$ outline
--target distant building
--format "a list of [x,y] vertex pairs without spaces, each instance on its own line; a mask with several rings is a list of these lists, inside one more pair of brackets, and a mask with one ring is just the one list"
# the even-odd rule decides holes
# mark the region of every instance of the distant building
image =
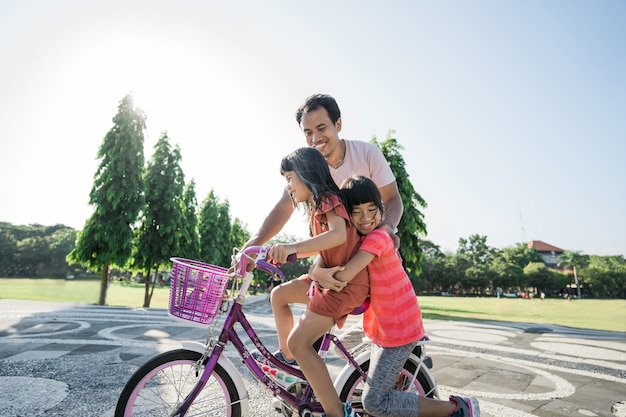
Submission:
[[557,247],[541,241],[539,240],[533,240],[527,243],[527,247],[532,248],[538,253],[546,265],[547,266],[554,269],[557,269],[559,261],[558,258],[564,251],[563,249]]

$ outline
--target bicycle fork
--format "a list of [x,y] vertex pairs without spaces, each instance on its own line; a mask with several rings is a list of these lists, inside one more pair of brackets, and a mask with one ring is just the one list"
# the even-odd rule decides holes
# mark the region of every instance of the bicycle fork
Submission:
[[[210,377],[223,350],[223,346],[219,345],[215,345],[210,353],[208,361],[205,366],[199,380],[191,391],[173,414],[173,417],[180,417],[184,416],[195,399],[204,388]],[[203,355],[196,365],[198,367],[205,361],[207,352],[203,345]]]
[[249,399],[246,387],[239,371],[233,363],[225,355],[221,355],[225,347],[220,344],[215,344],[209,353],[205,344],[194,341],[183,341],[181,343],[183,348],[188,350],[197,352],[203,355],[200,361],[204,361],[208,354],[208,360],[197,384],[187,396],[172,415],[174,417],[181,417],[185,415],[192,404],[208,382],[218,363],[230,376],[238,393],[242,413],[243,417],[248,415],[249,407]]

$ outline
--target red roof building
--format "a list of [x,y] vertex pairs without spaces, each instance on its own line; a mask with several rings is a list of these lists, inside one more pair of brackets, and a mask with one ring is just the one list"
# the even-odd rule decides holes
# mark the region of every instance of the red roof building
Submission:
[[536,252],[540,255],[546,265],[552,268],[557,268],[559,262],[557,257],[565,251],[562,249],[557,247],[539,240],[533,240],[527,243],[527,247],[534,248]]

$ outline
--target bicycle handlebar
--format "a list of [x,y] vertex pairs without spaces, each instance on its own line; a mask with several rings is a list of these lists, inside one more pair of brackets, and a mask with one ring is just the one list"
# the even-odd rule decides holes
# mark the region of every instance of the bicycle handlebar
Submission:
[[[256,258],[254,259],[255,267],[267,273],[280,276],[283,281],[285,280],[285,276],[279,268],[282,264],[272,264],[266,261],[271,246],[251,246],[241,251],[241,256],[252,260],[256,254]],[[363,314],[369,307],[370,303],[369,296],[361,306],[356,307],[350,314],[355,315]],[[246,273],[246,262],[239,258],[239,265],[238,276],[244,277]],[[287,261],[291,263],[295,263],[297,259],[297,253],[293,253],[288,256]]]
[[[242,257],[245,257],[249,259],[253,259],[256,267],[267,272],[277,274],[281,276],[284,280],[284,274],[278,268],[283,264],[272,264],[267,261],[267,256],[272,246],[250,246],[241,252]],[[246,262],[240,258],[238,268],[238,276],[243,277],[246,273]],[[294,264],[297,260],[297,254],[293,253],[288,256],[287,261]]]

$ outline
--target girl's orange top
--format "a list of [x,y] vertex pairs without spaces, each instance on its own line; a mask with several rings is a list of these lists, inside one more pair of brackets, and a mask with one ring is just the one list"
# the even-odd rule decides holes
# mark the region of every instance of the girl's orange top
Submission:
[[[342,327],[349,313],[357,307],[362,305],[369,292],[369,280],[367,269],[363,269],[340,292],[324,289],[315,281],[313,294],[308,306],[310,311],[328,317],[333,317],[338,327]],[[358,250],[360,241],[357,231],[351,222],[347,211],[338,196],[330,194],[314,212],[311,217],[311,235],[316,236],[328,230],[328,226],[326,222],[326,213],[334,210],[336,214],[345,219],[346,225],[346,241],[341,245],[328,250],[320,251],[320,255],[323,259],[326,267],[345,265]]]

